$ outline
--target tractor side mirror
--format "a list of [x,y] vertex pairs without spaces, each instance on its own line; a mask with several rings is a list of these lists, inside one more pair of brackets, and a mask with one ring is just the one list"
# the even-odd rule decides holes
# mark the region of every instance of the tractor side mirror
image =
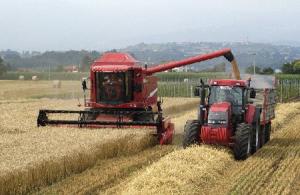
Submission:
[[250,90],[250,98],[255,98],[256,96],[256,92],[252,87]]
[[194,90],[194,96],[200,96],[200,88],[198,87],[197,86]]
[[85,79],[82,81],[82,87],[83,91],[87,90],[88,88],[87,87],[87,83]]

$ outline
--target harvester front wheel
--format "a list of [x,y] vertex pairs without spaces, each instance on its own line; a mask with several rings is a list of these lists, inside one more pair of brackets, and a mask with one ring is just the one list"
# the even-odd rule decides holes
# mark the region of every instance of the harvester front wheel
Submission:
[[198,144],[199,144],[199,139],[200,141],[199,134],[199,128],[200,130],[199,122],[196,120],[190,120],[186,122],[184,129],[183,146],[183,148],[185,148],[191,145]]
[[251,153],[251,143],[252,137],[251,132],[252,128],[251,125],[244,123],[240,123],[242,124],[238,124],[236,129],[235,136],[235,142],[233,150],[235,159],[238,160],[245,160]]

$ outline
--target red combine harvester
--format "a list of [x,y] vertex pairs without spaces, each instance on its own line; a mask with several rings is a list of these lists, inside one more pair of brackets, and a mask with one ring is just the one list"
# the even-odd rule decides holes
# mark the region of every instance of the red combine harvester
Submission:
[[[235,159],[240,160],[246,159],[250,155],[257,151],[261,147],[270,140],[271,120],[276,117],[274,112],[275,104],[275,90],[270,88],[256,90],[250,86],[251,80],[229,80],[223,79],[225,80],[211,80],[207,86],[202,82],[195,90],[195,95],[200,97],[200,104],[198,118],[197,120],[190,120],[186,122],[184,133],[183,144],[184,148],[193,144],[208,144],[230,146],[233,150]],[[237,74],[237,78],[241,77]]]
[[[130,55],[126,53],[106,53],[94,62],[90,69],[90,99],[84,102],[86,109],[78,111],[64,110],[40,110],[37,121],[37,126],[56,125],[63,125],[83,127],[115,127],[119,128],[132,126],[137,127],[147,126],[156,128],[156,134],[160,144],[166,144],[171,143],[174,132],[174,125],[168,117],[164,117],[162,112],[161,103],[157,97],[157,78],[152,74],[175,68],[207,60],[221,56],[223,56],[232,63],[233,69],[236,69],[236,63],[230,49],[224,49],[218,51],[193,57],[178,61],[175,61],[147,68],[147,66],[143,67],[139,66],[138,62]],[[54,120],[49,117],[50,114],[76,114],[79,120]],[[87,90],[87,84],[84,80],[82,84],[84,92]],[[157,107],[157,109],[152,108]]]

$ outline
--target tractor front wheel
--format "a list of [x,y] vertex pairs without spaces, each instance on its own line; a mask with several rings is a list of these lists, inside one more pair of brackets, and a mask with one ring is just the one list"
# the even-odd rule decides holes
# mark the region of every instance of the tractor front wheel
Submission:
[[240,123],[242,124],[238,124],[236,129],[235,136],[235,142],[233,150],[235,159],[238,160],[245,160],[251,153],[251,143],[252,137],[251,132],[252,128],[251,125],[244,123]]
[[199,124],[198,120],[190,120],[186,122],[184,129],[183,146],[183,148],[185,148],[191,145],[198,144],[199,144],[200,137],[199,132],[200,127]]

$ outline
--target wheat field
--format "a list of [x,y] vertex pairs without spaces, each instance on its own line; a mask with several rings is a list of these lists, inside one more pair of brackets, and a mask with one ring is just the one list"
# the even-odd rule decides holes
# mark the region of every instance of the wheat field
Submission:
[[[281,116],[272,121],[275,128],[270,142],[268,143],[256,153],[245,161],[235,161],[230,150],[222,147],[202,146],[189,148],[184,150],[180,147],[174,147],[170,150],[162,155],[163,148],[153,148],[142,152],[138,155],[126,157],[121,159],[117,158],[111,159],[109,164],[114,167],[111,175],[107,169],[108,164],[99,162],[96,166],[85,172],[75,175],[53,185],[43,189],[38,194],[138,194],[297,194],[299,191],[300,174],[299,159],[299,145],[300,133],[298,132],[299,122],[289,123],[289,120],[299,121],[300,103],[291,103],[287,104],[282,104],[277,107],[276,114]],[[173,119],[176,124],[181,124],[191,117],[195,117],[196,112],[193,110]],[[154,154],[161,155],[161,158],[157,158]],[[148,164],[144,162],[147,158]],[[109,174],[110,179],[107,178]]]
[[[42,186],[48,185],[72,174],[81,172],[86,169],[93,166],[100,159],[104,159],[122,155],[134,154],[154,144],[153,137],[149,135],[149,129],[145,128],[137,129],[88,129],[48,127],[36,128],[36,122],[38,110],[43,108],[54,109],[63,109],[78,110],[78,100],[74,99],[67,100],[53,99],[31,99],[21,95],[23,91],[20,91],[20,99],[2,99],[0,102],[0,108],[2,112],[0,116],[0,145],[1,149],[0,162],[0,194],[16,194],[29,192]],[[197,103],[196,99],[185,98],[183,102],[178,99],[166,98],[167,100],[163,105],[169,115],[177,114],[178,109],[187,110],[196,105]],[[13,84],[10,86],[6,86],[6,90],[17,95],[16,88],[12,89]],[[38,85],[43,87],[43,82]]]
[[[82,108],[77,106],[78,102],[77,98],[68,100],[56,99],[48,99],[44,97],[60,97],[60,92],[55,89],[46,92],[38,89],[45,87],[51,88],[50,82],[30,81],[24,84],[17,82],[24,89],[19,91],[15,82],[1,81],[4,87],[1,91],[0,106],[2,113],[0,117],[0,194],[23,194],[27,193],[48,194],[300,194],[300,144],[300,103],[296,102],[279,104],[276,109],[276,118],[272,123],[272,132],[271,140],[256,153],[245,161],[235,161],[230,150],[222,147],[202,146],[194,147],[183,150],[180,145],[181,141],[180,135],[187,120],[196,118],[199,101],[197,98],[164,98],[163,108],[165,113],[171,116],[176,128],[175,145],[149,147],[154,145],[153,137],[149,136],[149,129],[88,129],[48,127],[36,128],[36,117],[40,108],[77,110]],[[64,84],[68,91],[75,83]]]
[[61,88],[53,88],[53,81],[16,81],[12,80],[8,81],[4,80],[0,80],[1,89],[0,94],[0,100],[15,100],[35,98],[48,98],[46,97],[55,98],[68,98],[83,97],[82,92],[81,85],[80,81],[61,81]]
[[[42,189],[38,194],[87,194],[91,192],[96,193],[104,193],[105,190],[113,187],[114,186],[119,186],[118,183],[121,182],[133,174],[140,169],[146,167],[160,159],[163,156],[171,152],[176,149],[180,148],[181,140],[177,138],[177,134],[173,142],[176,145],[168,146],[157,146],[153,148],[148,149],[140,153],[133,155],[129,155],[125,157],[117,157],[104,162],[101,160],[96,163],[96,166],[91,167],[88,171],[82,172],[84,173],[74,175],[65,179],[61,182],[58,182],[55,184]],[[197,112],[195,109],[185,112],[181,115],[172,117],[172,120],[175,124],[175,132],[180,134],[183,130],[184,123],[191,117],[196,117]],[[107,166],[113,166],[115,171],[120,171],[118,172],[113,172],[105,171]],[[115,190],[113,194],[118,193],[119,190]],[[108,163],[110,165],[105,165]]]
[[277,106],[276,114],[281,116],[275,119],[274,124],[276,128],[273,133],[271,141],[269,142],[256,153],[245,161],[235,161],[230,151],[219,148],[204,146],[193,147],[185,150],[180,149],[167,155],[143,170],[133,175],[118,185],[104,191],[98,192],[109,194],[155,194],[159,193],[166,194],[299,194],[300,174],[300,133],[299,129],[300,125],[300,103],[288,103]]

